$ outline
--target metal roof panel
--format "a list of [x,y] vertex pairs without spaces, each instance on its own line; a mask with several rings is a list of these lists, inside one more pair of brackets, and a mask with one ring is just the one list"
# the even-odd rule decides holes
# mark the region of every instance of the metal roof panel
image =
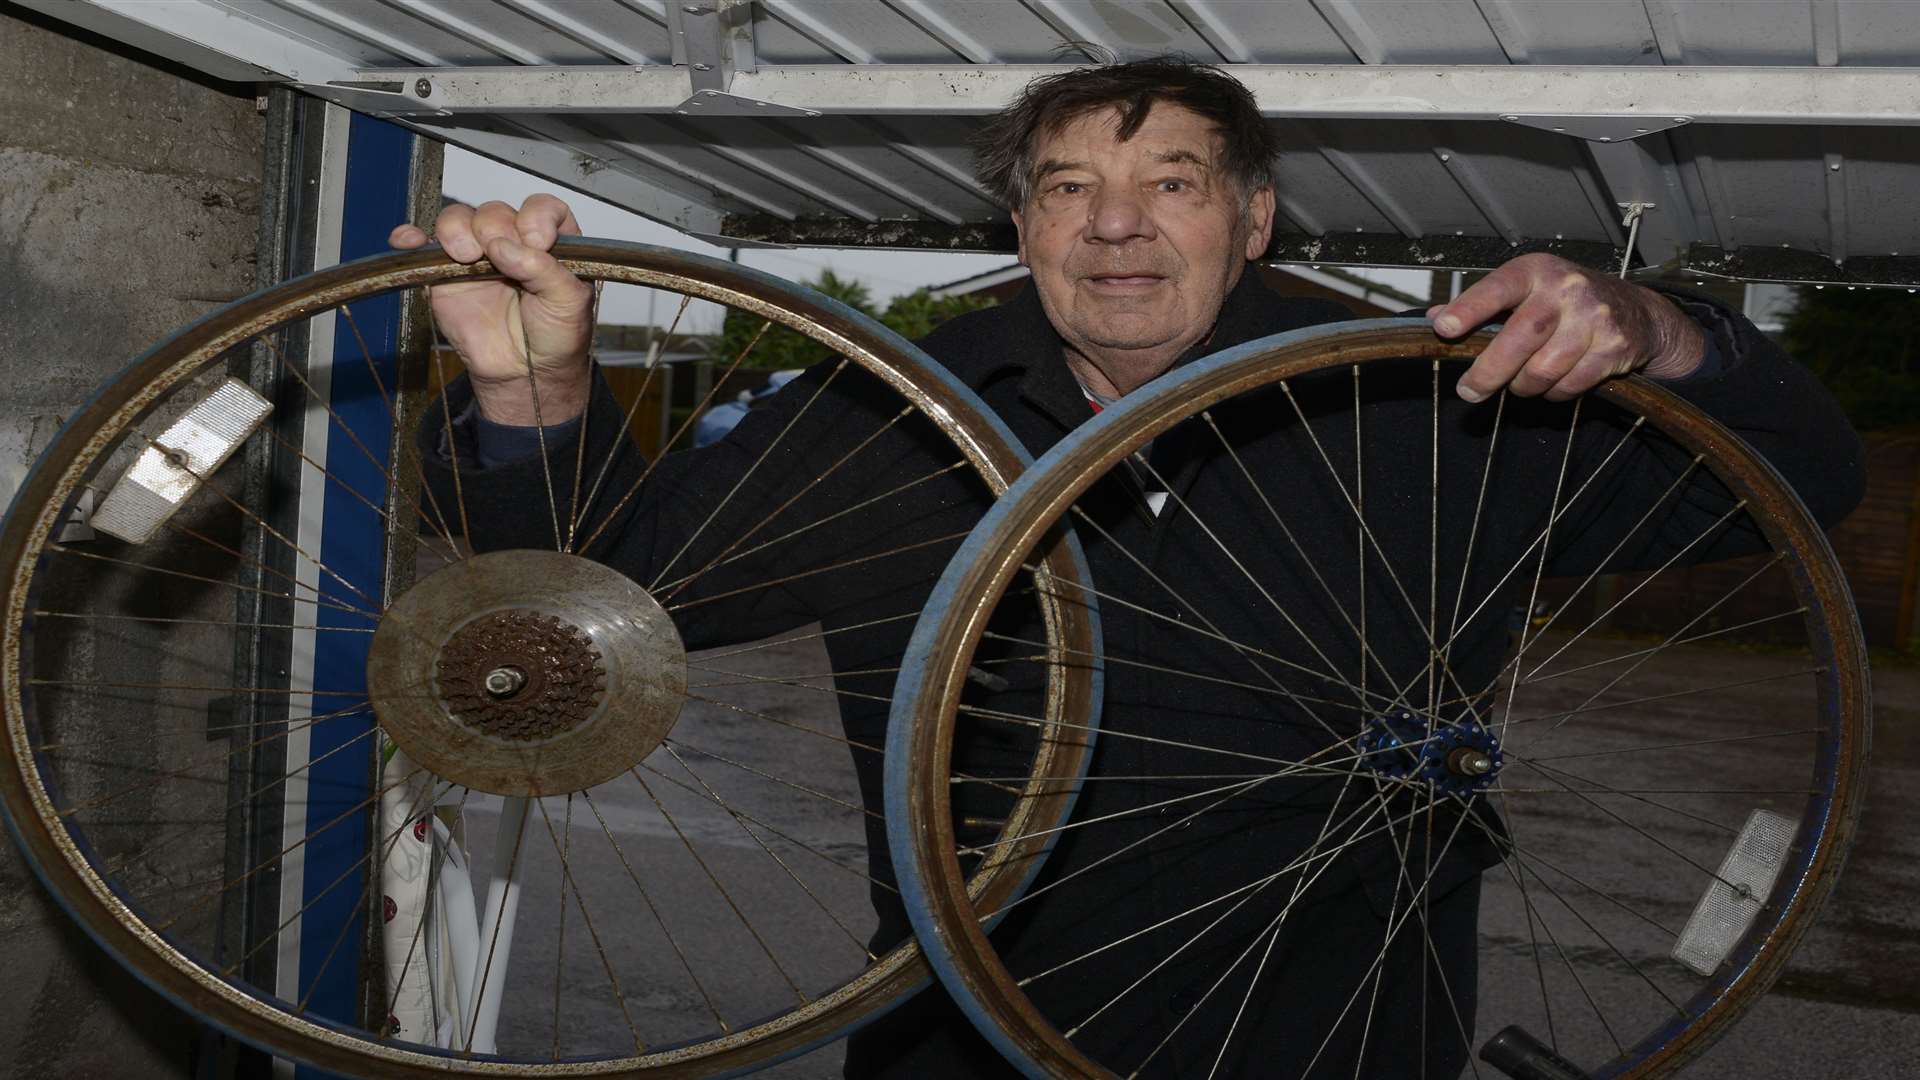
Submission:
[[971,179],[966,135],[1032,76],[1106,51],[1124,58],[1173,51],[1229,65],[1249,84],[1284,144],[1277,166],[1286,237],[1275,249],[1425,266],[1473,265],[1541,245],[1617,261],[1624,203],[1641,206],[1640,262],[1682,264],[1703,244],[1702,267],[1848,280],[1844,259],[1870,259],[1873,277],[1919,281],[1919,226],[1905,205],[1920,186],[1920,160],[1905,129],[1920,125],[1920,29],[1913,0],[1146,0],[684,0],[22,0],[30,6],[224,77],[278,79],[508,161],[705,236],[728,229],[767,242],[981,247],[1007,243],[1006,217]]

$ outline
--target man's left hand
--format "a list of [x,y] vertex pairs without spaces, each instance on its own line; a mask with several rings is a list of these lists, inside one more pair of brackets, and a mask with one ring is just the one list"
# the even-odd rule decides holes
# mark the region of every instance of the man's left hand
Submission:
[[1705,332],[1669,299],[1650,290],[1547,254],[1529,254],[1508,261],[1448,303],[1427,309],[1436,333],[1445,338],[1461,338],[1482,324],[1504,317],[1504,327],[1457,383],[1456,392],[1468,402],[1481,402],[1504,387],[1519,395],[1566,401],[1613,377],[1641,369],[1652,377],[1674,379],[1693,372],[1706,352]]

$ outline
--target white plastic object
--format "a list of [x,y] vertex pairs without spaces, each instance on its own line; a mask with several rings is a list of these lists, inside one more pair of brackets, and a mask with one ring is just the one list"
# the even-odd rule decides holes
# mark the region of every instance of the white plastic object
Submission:
[[265,398],[238,380],[230,377],[149,443],[111,489],[92,514],[92,528],[131,543],[144,543],[167,521],[264,421],[273,408]]
[[1769,896],[1794,839],[1796,820],[1765,809],[1753,810],[1675,944],[1671,956],[1702,976],[1711,976],[1750,927]]

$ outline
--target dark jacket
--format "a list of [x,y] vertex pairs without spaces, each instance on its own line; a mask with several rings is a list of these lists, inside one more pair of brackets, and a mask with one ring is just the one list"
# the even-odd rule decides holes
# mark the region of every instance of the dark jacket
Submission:
[[[1428,700],[1425,607],[1467,598],[1437,699],[1465,699],[1489,686],[1507,647],[1506,600],[1476,601],[1531,585],[1539,560],[1526,554],[1565,471],[1574,500],[1553,527],[1544,574],[1573,575],[1723,557],[1756,547],[1750,523],[1716,524],[1731,502],[1716,483],[1687,483],[1635,528],[1689,458],[1590,402],[1574,427],[1574,406],[1513,398],[1489,469],[1489,409],[1465,406],[1443,380],[1436,433],[1431,369],[1423,363],[1369,367],[1357,433],[1350,374],[1297,379],[1292,400],[1272,390],[1212,410],[1217,431],[1193,421],[1156,439],[1147,468],[1097,485],[1076,524],[1101,592],[1126,602],[1102,604],[1107,688],[1102,728],[1146,738],[1104,737],[1093,770],[1113,778],[1159,773],[1176,779],[1087,784],[1077,816],[1118,815],[1111,827],[1066,832],[1038,883],[1077,878],[1015,911],[995,939],[1017,974],[1031,973],[1250,883],[1312,844],[1331,807],[1352,808],[1335,781],[1309,776],[1262,784],[1170,830],[1165,827],[1214,800],[1188,798],[1235,772],[1228,753],[1299,761],[1372,715],[1342,684],[1408,683],[1412,701]],[[664,457],[588,552],[653,589],[807,522],[824,522],[748,558],[731,558],[682,588],[656,588],[691,647],[749,640],[817,620],[825,625],[836,670],[875,673],[837,678],[848,739],[880,746],[892,681],[915,611],[986,498],[941,439],[916,420],[897,421],[898,399],[853,367],[813,368],[713,447]],[[1319,1040],[1302,1032],[1331,1020],[1376,951],[1395,896],[1394,853],[1383,835],[1356,847],[1314,881],[1276,940],[1278,953],[1236,1046],[1237,1061],[1260,1075],[1297,1075]],[[1718,371],[1673,387],[1744,437],[1783,473],[1826,524],[1848,511],[1861,493],[1860,446],[1824,391],[1741,318],[1690,301],[1715,338]],[[1154,986],[1107,1009],[1079,1038],[1123,1061],[1144,1057],[1274,914],[1248,904],[1204,944],[1161,962],[1191,930],[1147,934],[1027,989],[1057,1021],[1084,1016],[1155,965]],[[919,344],[985,399],[1036,457],[1093,414],[1031,288],[1005,306],[954,318]],[[854,1037],[848,1075],[982,1076],[1002,1067],[937,990]],[[476,547],[552,546],[537,460],[524,460],[467,480]],[[1476,877],[1499,857],[1492,816],[1464,826],[1438,863],[1432,918],[1458,928],[1448,966],[1470,1013]],[[1207,349],[1348,317],[1337,305],[1277,297],[1247,274],[1227,298]],[[1155,1059],[1156,1069],[1205,1071],[1220,1033],[1191,1022]],[[623,420],[603,391],[588,413],[588,461],[597,461]],[[908,932],[893,895],[876,888],[883,945]],[[880,806],[878,754],[853,752],[869,806]],[[624,492],[650,467],[629,452],[617,461],[609,491]],[[1413,979],[1387,980],[1383,1001],[1417,1009],[1419,986]],[[882,825],[868,822],[874,877],[891,880]],[[1404,1047],[1375,1046],[1365,1075],[1392,1075]],[[555,491],[570,490],[574,446],[554,446]],[[1176,493],[1159,516],[1141,511],[1141,484]],[[1354,1076],[1351,1046],[1335,1046],[1318,1066]],[[1418,950],[1391,955],[1388,967],[1418,973]],[[1362,537],[1350,499],[1359,492],[1371,540]],[[978,750],[982,769],[1001,751],[987,735]],[[1478,524],[1473,516],[1483,475],[1491,493]],[[442,454],[429,479],[451,495]],[[1265,501],[1247,487],[1247,473],[1262,479]],[[869,513],[828,517],[859,502]],[[1440,445],[1437,486],[1429,448]]]

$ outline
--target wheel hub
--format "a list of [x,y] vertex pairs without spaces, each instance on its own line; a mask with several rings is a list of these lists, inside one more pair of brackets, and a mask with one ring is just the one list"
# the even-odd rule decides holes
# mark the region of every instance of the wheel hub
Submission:
[[415,763],[452,782],[497,795],[536,796],[578,790],[609,780],[636,766],[665,739],[685,699],[685,650],[669,617],[646,591],[609,567],[573,556],[535,550],[483,554],[447,567],[403,594],[380,620],[368,661],[368,689],[383,729]]
[[1472,715],[1456,720],[1437,720],[1409,709],[1398,708],[1367,721],[1359,741],[1365,765],[1383,777],[1428,783],[1444,793],[1468,795],[1491,786],[1505,759],[1496,736]]
[[436,667],[443,705],[453,718],[495,738],[529,741],[547,738],[575,728],[587,720],[603,695],[606,677],[601,655],[586,632],[553,616],[524,608],[484,615],[460,628],[442,649]]

